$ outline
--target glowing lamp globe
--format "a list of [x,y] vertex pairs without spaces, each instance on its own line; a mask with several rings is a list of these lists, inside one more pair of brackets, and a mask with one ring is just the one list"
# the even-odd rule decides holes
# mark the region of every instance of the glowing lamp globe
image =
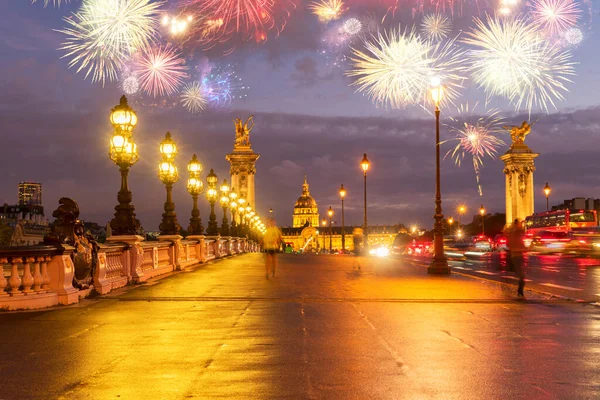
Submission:
[[175,142],[172,140],[170,132],[166,132],[165,139],[164,138],[160,145],[160,152],[163,157],[167,160],[172,160],[175,156],[177,153],[177,148]]
[[220,188],[220,190],[223,195],[228,197],[228,194],[230,190],[230,188],[226,179],[224,179],[222,184]]
[[343,199],[345,197],[346,193],[346,191],[343,185],[344,184],[342,184],[339,191],[340,197]]
[[122,132],[126,134],[126,135],[130,135],[133,128],[137,123],[138,119],[136,114],[131,107],[129,107],[126,96],[122,96],[120,100],[120,104],[116,106],[111,109],[110,120],[111,124],[116,128],[117,132]]
[[333,213],[333,209],[330,207],[332,206],[330,206],[327,212],[330,218],[331,216],[332,218],[334,211]]
[[366,153],[365,153],[361,162],[361,167],[363,170],[365,174],[368,170],[370,166],[370,163],[367,157]]
[[196,174],[200,173],[202,170],[202,165],[198,160],[196,154],[193,154],[192,160],[189,162],[187,168],[190,173],[195,175]]
[[216,193],[216,186],[218,182],[218,178],[213,169],[212,168],[206,178],[209,188],[214,189]]

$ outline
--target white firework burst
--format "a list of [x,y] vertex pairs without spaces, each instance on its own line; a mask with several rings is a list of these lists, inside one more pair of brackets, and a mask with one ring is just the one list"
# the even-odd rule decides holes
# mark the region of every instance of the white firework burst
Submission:
[[197,113],[205,109],[208,103],[208,101],[204,93],[200,82],[196,81],[185,85],[182,91],[181,98],[182,103],[189,111],[193,113]]
[[421,38],[413,30],[409,32],[403,32],[399,30],[393,30],[388,33],[380,33],[364,43],[365,51],[353,49],[353,55],[351,59],[354,68],[346,73],[349,77],[357,77],[353,85],[358,86],[358,91],[367,95],[378,105],[386,105],[396,109],[412,104],[417,104],[428,101],[432,78],[437,78],[443,84],[445,91],[444,101],[452,102],[456,97],[465,77],[466,68],[463,58],[463,52],[455,45],[455,41],[451,40],[445,43],[435,43]]
[[571,28],[567,30],[566,30],[564,34],[564,38],[566,42],[570,45],[574,46],[578,46],[581,43],[583,39],[583,34],[580,28]]
[[132,95],[138,92],[140,87],[139,81],[136,76],[131,75],[123,79],[121,86],[123,91],[128,95]]
[[422,33],[430,40],[439,41],[446,38],[449,34],[451,30],[451,22],[449,18],[445,15],[435,13],[437,14],[429,14],[424,17],[421,26]]
[[469,60],[469,66],[473,80],[484,89],[488,96],[501,96],[510,100],[517,110],[523,105],[531,112],[534,105],[548,112],[548,104],[556,108],[555,101],[564,99],[563,93],[567,91],[566,84],[572,81],[568,77],[574,75],[574,64],[571,60],[571,54],[543,37],[538,26],[522,19],[512,18],[500,20],[489,16],[486,23],[476,17],[475,26],[462,41],[473,47],[467,53]]
[[64,19],[67,24],[67,28],[57,31],[66,35],[66,40],[59,49],[66,53],[60,58],[70,58],[68,67],[76,67],[77,72],[85,71],[85,77],[91,76],[93,82],[100,81],[104,84],[106,80],[112,81],[117,79],[117,73],[122,61],[136,51],[148,47],[154,39],[159,6],[164,3],[161,1],[153,2],[149,0],[85,0],[79,11]]
[[356,18],[352,17],[344,21],[343,26],[343,28],[344,32],[350,35],[355,35],[362,31],[362,24],[360,20]]

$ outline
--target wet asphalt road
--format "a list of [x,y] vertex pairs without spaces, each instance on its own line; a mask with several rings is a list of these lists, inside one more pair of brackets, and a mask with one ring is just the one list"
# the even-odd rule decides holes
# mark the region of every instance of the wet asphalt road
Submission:
[[[525,256],[525,264],[527,279],[526,284],[532,289],[575,299],[580,301],[595,302],[600,301],[600,258],[576,257],[557,254],[533,254]],[[486,254],[480,257],[470,257],[466,260],[450,260],[449,264],[457,272],[478,276],[497,281],[516,284],[517,280],[509,269],[506,262],[506,253],[495,252]],[[420,262],[427,263],[426,259]]]
[[265,280],[261,254],[251,254],[215,262],[137,287],[130,287],[105,297],[84,301],[82,305],[47,311],[0,314],[0,351],[0,399],[396,399],[600,399],[600,308],[528,293],[528,302],[515,301],[512,287],[457,274],[447,277],[426,276],[425,270],[398,259],[360,259],[344,256],[307,256],[281,255],[276,279]]

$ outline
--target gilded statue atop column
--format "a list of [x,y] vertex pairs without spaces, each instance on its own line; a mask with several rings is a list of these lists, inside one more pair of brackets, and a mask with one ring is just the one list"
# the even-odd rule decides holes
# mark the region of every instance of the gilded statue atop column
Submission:
[[533,124],[530,125],[527,121],[523,121],[523,122],[519,127],[518,125],[514,126],[505,126],[502,128],[510,132],[511,137],[513,144],[524,144],[525,137],[531,132],[531,128]]
[[254,126],[253,116],[251,116],[246,120],[244,124],[241,119],[237,118],[234,121],[236,131],[236,135],[234,145],[234,147],[246,147],[250,146],[250,132]]

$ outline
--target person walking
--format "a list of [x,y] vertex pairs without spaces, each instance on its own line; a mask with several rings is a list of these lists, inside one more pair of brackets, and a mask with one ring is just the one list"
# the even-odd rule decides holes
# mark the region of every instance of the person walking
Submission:
[[525,275],[524,260],[523,255],[526,249],[524,243],[525,232],[520,219],[515,219],[514,223],[510,230],[508,237],[508,246],[510,250],[510,255],[512,264],[515,270],[515,274],[519,279],[519,284],[517,294],[519,297],[524,298]]
[[267,228],[263,238],[263,247],[265,250],[266,255],[265,257],[266,279],[269,279],[269,275],[274,278],[276,267],[277,261],[276,256],[277,250],[279,250],[282,239],[281,231],[277,227],[275,222],[271,217],[267,221]]

